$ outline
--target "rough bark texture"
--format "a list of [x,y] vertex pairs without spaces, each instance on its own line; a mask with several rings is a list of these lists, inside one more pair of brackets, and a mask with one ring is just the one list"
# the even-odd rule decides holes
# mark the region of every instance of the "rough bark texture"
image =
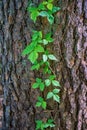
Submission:
[[[62,4],[63,9],[62,14],[59,14],[61,18],[60,24],[62,21],[62,24],[58,25],[61,27],[59,28],[58,26],[58,31],[56,31],[55,38],[55,42],[57,55],[59,52],[59,59],[61,55],[61,58],[58,66],[58,70],[57,70],[62,77],[59,76],[59,78],[63,79],[61,81],[62,86],[61,93],[61,103],[59,106],[59,115],[57,116],[58,120],[58,124],[59,130],[87,130],[87,0],[79,0],[69,1],[68,3],[68,0]],[[58,50],[57,48],[58,46]]]
[[[87,72],[87,0],[60,0],[59,2],[61,6],[61,11],[55,15],[55,23],[52,29],[54,36],[55,41],[53,46],[59,61],[58,63],[54,65],[54,69],[57,75],[58,79],[61,83],[61,91],[60,95],[61,97],[61,101],[60,105],[52,102],[48,102],[48,110],[44,112],[40,109],[36,109],[35,104],[37,97],[40,92],[31,88],[31,84],[33,83],[36,76],[35,73],[30,71],[30,64],[26,58],[21,57],[21,53],[25,46],[30,42],[31,38],[31,30],[35,28],[27,13],[26,8],[28,4],[28,0],[0,0],[0,62],[2,62],[2,84],[4,97],[3,106],[4,115],[3,116],[3,129],[8,130],[35,130],[35,120],[42,118],[45,120],[49,117],[54,117],[57,125],[53,130],[87,130]],[[36,25],[37,28],[44,28],[48,29],[46,24],[42,21],[41,25],[39,20],[39,24]],[[36,4],[40,1],[36,0],[32,0]],[[55,4],[58,4],[57,0]],[[43,96],[46,93],[42,93]]]

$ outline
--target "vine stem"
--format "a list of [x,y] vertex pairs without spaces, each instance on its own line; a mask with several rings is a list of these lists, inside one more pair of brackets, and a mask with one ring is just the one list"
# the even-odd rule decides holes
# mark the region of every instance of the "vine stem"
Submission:
[[55,76],[56,76],[55,72],[53,70],[50,65],[49,67],[50,69]]

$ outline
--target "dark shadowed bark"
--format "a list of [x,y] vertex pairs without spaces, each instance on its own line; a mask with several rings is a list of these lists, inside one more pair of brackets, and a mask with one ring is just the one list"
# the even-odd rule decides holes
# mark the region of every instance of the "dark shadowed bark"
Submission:
[[[48,24],[38,19],[36,27],[29,18],[26,8],[28,4],[28,0],[0,0],[0,62],[2,62],[2,84],[4,97],[3,106],[4,115],[3,116],[3,129],[8,130],[35,130],[35,119],[41,119],[45,120],[49,117],[54,117],[56,126],[53,130],[87,130],[87,72],[87,0],[61,0],[55,2],[57,6],[58,2],[61,7],[61,11],[55,14],[55,23],[51,29],[53,32],[53,36],[55,40],[53,47],[56,55],[59,60],[59,62],[53,65],[53,69],[54,69],[58,79],[61,84],[61,91],[60,95],[61,97],[61,101],[60,105],[52,102],[48,102],[48,106],[47,111],[42,111],[42,109],[38,109],[35,107],[35,103],[40,92],[31,88],[31,86],[35,79],[36,75],[41,75],[35,73],[30,70],[31,65],[27,59],[22,57],[21,54],[22,51],[29,42],[30,42],[32,29],[38,28],[39,29],[41,28],[46,30],[49,29]],[[39,0],[33,0],[34,4],[38,4]],[[46,92],[41,94],[45,97]]]

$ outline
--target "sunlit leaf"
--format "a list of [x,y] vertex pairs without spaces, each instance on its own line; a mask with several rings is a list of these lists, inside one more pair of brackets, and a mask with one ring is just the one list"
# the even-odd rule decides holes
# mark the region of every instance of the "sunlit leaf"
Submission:
[[39,14],[39,16],[46,17],[50,16],[49,15],[48,12],[44,11],[41,11]]
[[52,83],[55,87],[56,86],[60,87],[60,85],[59,81],[53,80],[52,79]]
[[54,89],[53,92],[55,94],[59,93],[60,91],[60,89]]
[[58,61],[56,57],[52,54],[49,54],[48,57],[51,61],[52,60]]
[[40,45],[37,45],[35,49],[37,53],[38,52],[44,52],[44,48]]
[[49,99],[53,97],[53,93],[52,92],[48,92],[47,97],[47,99]]
[[36,107],[40,107],[41,106],[41,102],[36,102]]
[[50,86],[51,82],[49,79],[46,79],[45,81],[45,85],[48,86]]
[[32,51],[28,57],[28,58],[33,64],[37,59],[38,57],[38,53],[36,51]]
[[44,41],[42,41],[44,45],[47,45],[48,43],[49,42],[45,39],[42,40]]
[[62,8],[58,7],[54,6],[52,9],[52,12],[55,13],[61,9]]
[[38,89],[39,84],[38,83],[34,83],[32,86],[32,88],[36,89],[37,87]]
[[52,11],[53,5],[52,3],[48,3],[47,6],[47,7],[50,11],[51,9]]
[[48,58],[47,55],[44,54],[43,57],[43,61],[46,62]]
[[46,103],[44,100],[42,103],[42,108],[45,109],[46,109],[47,104]]
[[53,95],[53,99],[57,102],[60,103],[60,97],[57,95]]
[[30,16],[31,16],[31,18],[35,23],[36,21],[36,20],[39,15],[39,11],[36,10],[32,12]]
[[23,50],[22,55],[26,55],[33,51],[37,43],[38,42],[32,42]]
[[49,15],[48,17],[47,15],[47,18],[50,24],[53,24],[54,23],[54,19],[53,15]]

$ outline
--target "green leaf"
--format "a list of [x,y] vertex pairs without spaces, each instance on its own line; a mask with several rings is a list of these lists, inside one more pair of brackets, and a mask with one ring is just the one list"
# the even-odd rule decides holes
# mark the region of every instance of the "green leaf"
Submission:
[[38,34],[39,38],[43,39],[42,38],[42,31],[39,31]]
[[36,78],[36,82],[41,83],[42,80],[40,78]]
[[50,3],[54,1],[52,0],[48,0],[49,3],[50,1]]
[[45,86],[44,83],[41,83],[40,86],[40,90],[43,91]]
[[45,66],[43,69],[43,71],[45,74],[48,73],[49,69],[48,66]]
[[41,67],[44,63],[42,59],[39,64],[40,64]]
[[38,32],[34,30],[33,31],[32,40],[35,41],[36,40],[37,41],[38,36]]
[[43,39],[42,43],[45,45],[49,44],[47,43],[49,42],[45,39]]
[[43,57],[43,61],[46,62],[48,58],[47,55],[44,54]]
[[49,79],[46,79],[45,81],[45,85],[48,86],[50,86],[51,82]]
[[54,6],[52,9],[52,12],[55,13],[61,9],[62,8],[58,7]]
[[47,97],[47,99],[49,99],[53,97],[53,93],[52,92],[48,92]]
[[60,89],[54,89],[53,92],[55,94],[59,93],[60,91]]
[[51,128],[56,126],[54,125],[56,124],[54,124],[52,119],[48,119],[48,121],[44,124],[44,128],[46,128],[51,127]]
[[44,69],[43,67],[43,71],[46,75],[46,73],[51,74],[51,70],[49,68],[50,64],[47,60],[45,63]]
[[40,120],[36,120],[36,130],[37,130],[41,129],[42,121]]
[[32,13],[33,11],[37,10],[36,7],[30,6],[27,8],[28,11]]
[[47,7],[50,11],[51,9],[52,11],[53,5],[52,3],[48,3],[47,6]]
[[60,83],[58,81],[54,80],[52,80],[52,84],[55,86],[56,86],[60,87]]
[[[42,38],[42,31],[39,31],[33,30],[33,33],[32,40],[37,42],[41,40]],[[38,38],[39,38],[39,39],[38,40]]]
[[51,81],[57,77],[54,75],[50,75],[49,78]]
[[60,103],[60,97],[57,95],[53,95],[53,99],[57,102]]
[[44,125],[44,128],[48,128],[49,126],[48,122],[47,124],[46,122]]
[[43,1],[42,5],[43,3],[43,5],[47,5],[48,2],[47,1]]
[[49,53],[48,57],[51,61],[52,60],[58,61],[56,57],[54,55],[50,54]]
[[38,10],[45,10],[46,8],[43,3],[40,3],[38,7]]
[[53,123],[55,121],[52,119],[48,119],[48,123]]
[[47,33],[45,36],[45,39],[49,42],[53,42],[55,40],[51,37],[51,33]]
[[34,69],[38,70],[40,68],[40,64],[38,63],[39,64],[34,64],[31,68],[31,70],[36,70]]
[[36,52],[44,52],[44,48],[40,45],[37,45],[35,49]]
[[38,101],[43,102],[43,98],[39,96],[38,99]]
[[51,70],[48,70],[48,74],[51,74]]
[[28,53],[30,52],[34,49],[32,47],[30,50],[30,45],[29,45],[23,50],[22,55],[30,54]]
[[44,130],[44,123],[42,123],[41,126],[41,130]]
[[31,42],[30,45],[29,45],[23,50],[22,55],[26,55],[33,51],[36,45],[36,42]]
[[46,128],[51,127],[52,128],[56,126],[54,124],[50,124],[46,123],[44,128]]
[[38,42],[39,43],[43,43],[42,39],[38,39],[37,43]]
[[47,39],[51,37],[51,33],[48,33],[45,35],[46,39]]
[[44,100],[42,103],[42,108],[45,109],[46,109],[47,104],[46,103]]
[[39,15],[39,11],[36,10],[32,12],[30,16],[33,21],[36,22],[36,20]]
[[41,106],[41,102],[36,102],[36,107],[40,107]]
[[54,19],[53,15],[50,15],[50,13],[47,17],[48,20],[50,24],[53,24],[54,23]]
[[50,63],[47,61],[44,63],[48,66],[50,66]]
[[33,64],[37,59],[38,57],[38,53],[36,51],[32,51],[28,57],[28,58]]
[[44,11],[41,11],[39,14],[39,16],[46,17],[50,16],[49,15],[48,12]]
[[34,83],[32,86],[32,88],[36,89],[37,87],[38,89],[39,85],[38,83]]
[[51,123],[53,124],[50,124],[50,126],[51,128],[55,127],[55,124]]

